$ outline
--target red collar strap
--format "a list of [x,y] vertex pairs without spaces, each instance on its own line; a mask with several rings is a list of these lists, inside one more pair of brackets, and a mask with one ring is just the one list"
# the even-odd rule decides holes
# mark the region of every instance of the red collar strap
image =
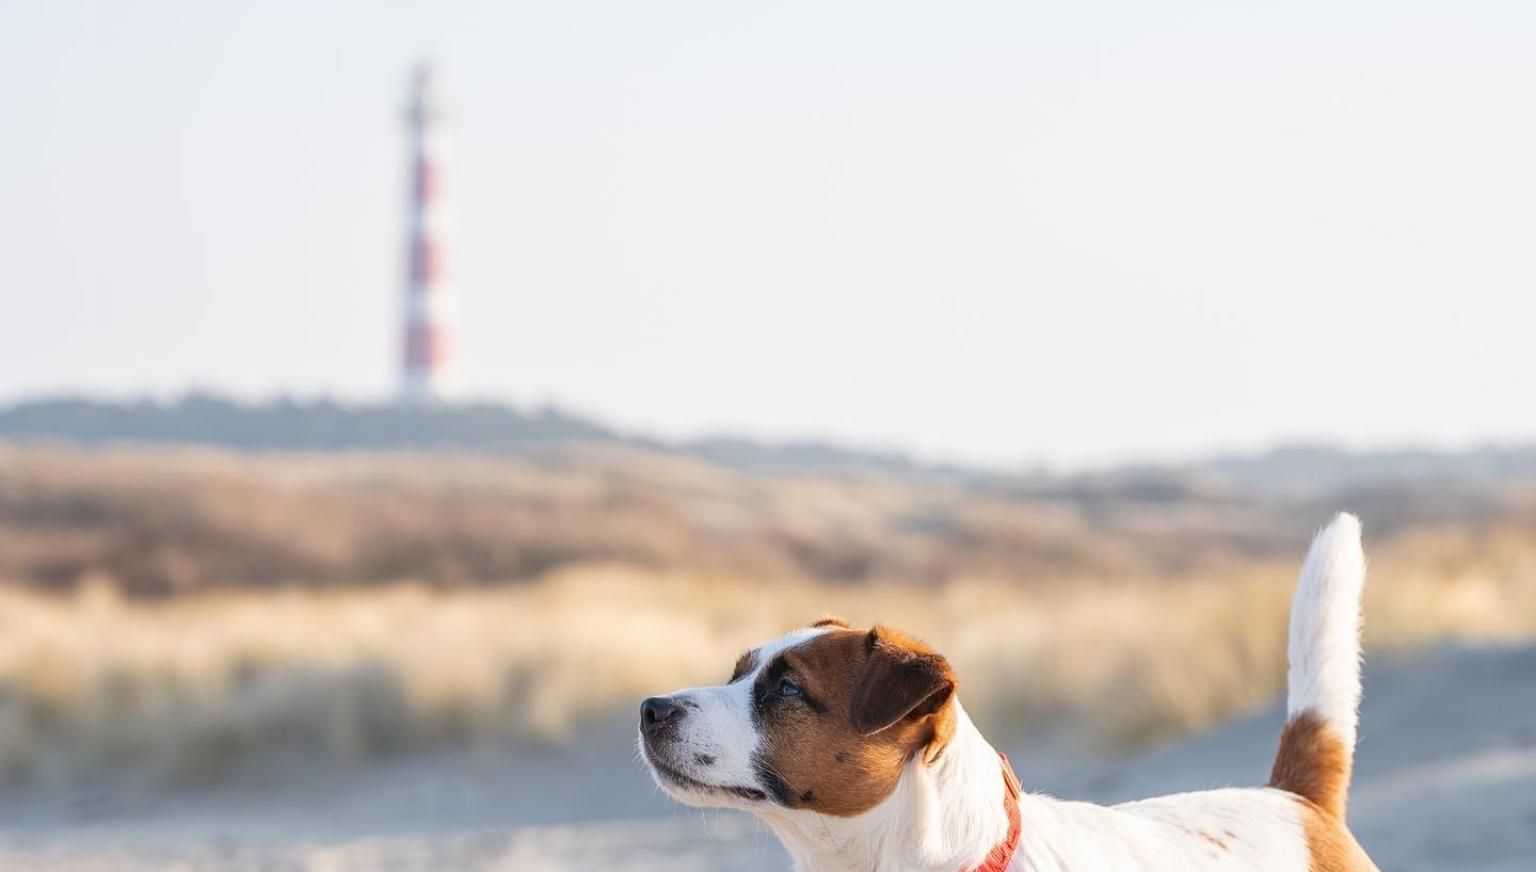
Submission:
[[1005,789],[1004,806],[1009,822],[1009,829],[1003,841],[994,846],[982,863],[972,872],[1005,872],[1013,857],[1021,837],[1022,823],[1019,802],[1021,786],[1005,754],[999,753]]

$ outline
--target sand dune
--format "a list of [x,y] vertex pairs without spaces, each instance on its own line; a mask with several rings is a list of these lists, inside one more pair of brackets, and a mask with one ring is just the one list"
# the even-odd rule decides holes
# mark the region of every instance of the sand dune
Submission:
[[[169,791],[126,782],[82,790],[28,788],[0,799],[0,870],[315,870],[514,870],[530,872],[601,869],[623,872],[764,872],[786,868],[785,858],[773,839],[743,815],[686,811],[658,796],[631,757],[628,722],[615,721],[593,730],[572,747],[507,754],[442,754],[346,773],[316,769],[303,760],[270,762],[217,789]],[[1445,649],[1412,661],[1371,665],[1351,818],[1360,838],[1384,868],[1402,872],[1510,872],[1529,869],[1536,852],[1536,651],[1535,647]],[[1010,749],[1029,788],[1109,802],[1163,792],[1260,781],[1265,777],[1282,718],[1278,707],[1129,761],[1085,761],[1030,747]]]

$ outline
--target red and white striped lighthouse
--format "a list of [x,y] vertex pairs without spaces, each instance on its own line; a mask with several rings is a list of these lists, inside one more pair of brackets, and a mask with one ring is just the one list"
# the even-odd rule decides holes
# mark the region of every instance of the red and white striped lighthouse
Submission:
[[446,260],[447,215],[443,183],[443,170],[446,154],[444,113],[431,68],[423,63],[413,73],[407,110],[410,156],[410,184],[408,226],[408,248],[400,394],[402,403],[422,404],[445,400],[451,395],[454,379],[454,327],[456,303]]

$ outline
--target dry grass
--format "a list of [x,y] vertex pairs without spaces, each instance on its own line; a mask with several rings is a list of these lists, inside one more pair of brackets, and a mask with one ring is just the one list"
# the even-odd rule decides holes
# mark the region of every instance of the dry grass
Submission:
[[[1097,741],[1121,748],[1190,730],[1268,700],[1283,684],[1285,614],[1295,566],[1265,563],[1234,577],[1021,587],[961,580],[941,588],[910,584],[772,586],[599,564],[573,567],[526,586],[444,591],[409,585],[330,591],[220,592],[154,601],[125,600],[101,584],[64,596],[0,588],[0,766],[9,777],[80,775],[127,762],[177,779],[207,779],[257,752],[303,747],[349,762],[432,743],[557,740],[588,717],[628,707],[648,693],[723,678],[738,651],[826,612],[909,628],[927,637],[956,662],[968,706],[1000,736],[1063,728],[1091,731]],[[1401,649],[1448,637],[1510,638],[1536,630],[1536,542],[1526,533],[1492,535],[1444,533],[1412,537],[1375,550],[1368,616],[1369,642],[1376,650]]]
[[606,448],[575,449],[528,457],[389,454],[247,455],[186,449],[80,450],[7,447],[0,442],[0,579],[66,591],[89,579],[107,578],[131,594],[150,596],[261,586],[329,586],[409,580],[434,585],[479,585],[533,580],[562,567],[600,562],[712,577],[861,584],[875,581],[940,582],[983,578],[1028,584],[1061,579],[1179,576],[1293,554],[1321,514],[1311,507],[1283,510],[1193,488],[1182,499],[1158,501],[1022,491],[861,475],[779,476],[744,473],[670,455]]
[[661,690],[722,679],[740,650],[830,611],[863,623],[879,620],[924,635],[957,664],[967,704],[997,736],[1060,730],[1120,748],[1191,730],[1271,698],[1283,684],[1285,608],[1308,532],[1340,503],[1362,512],[1373,541],[1368,640],[1378,651],[1411,647],[1450,636],[1505,638],[1536,631],[1536,496],[1526,492],[1355,493],[1320,504],[1258,502],[1192,485],[1121,491],[1096,485],[1031,491],[863,476],[788,477],[747,474],[665,455],[585,449],[534,457],[411,455],[249,455],[172,449],[88,451],[0,446],[0,776],[67,779],[127,765],[182,779],[205,779],[266,751],[295,750],[351,761],[443,742],[558,741],[579,724]]

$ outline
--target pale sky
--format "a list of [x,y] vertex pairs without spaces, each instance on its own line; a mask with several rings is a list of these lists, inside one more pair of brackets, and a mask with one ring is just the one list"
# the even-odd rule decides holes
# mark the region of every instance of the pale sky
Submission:
[[554,0],[547,2],[8,2],[0,6],[0,401],[67,389],[121,397],[207,387],[255,398],[281,393],[385,398],[395,385],[404,221],[403,101],[410,64],[435,58],[455,117],[452,186],[463,380],[468,394],[526,404],[550,402],[649,434],[820,437],[972,462],[1082,464],[1252,449],[1303,437],[1355,445],[1459,445],[1536,437],[1536,3],[1396,0],[965,2]]

